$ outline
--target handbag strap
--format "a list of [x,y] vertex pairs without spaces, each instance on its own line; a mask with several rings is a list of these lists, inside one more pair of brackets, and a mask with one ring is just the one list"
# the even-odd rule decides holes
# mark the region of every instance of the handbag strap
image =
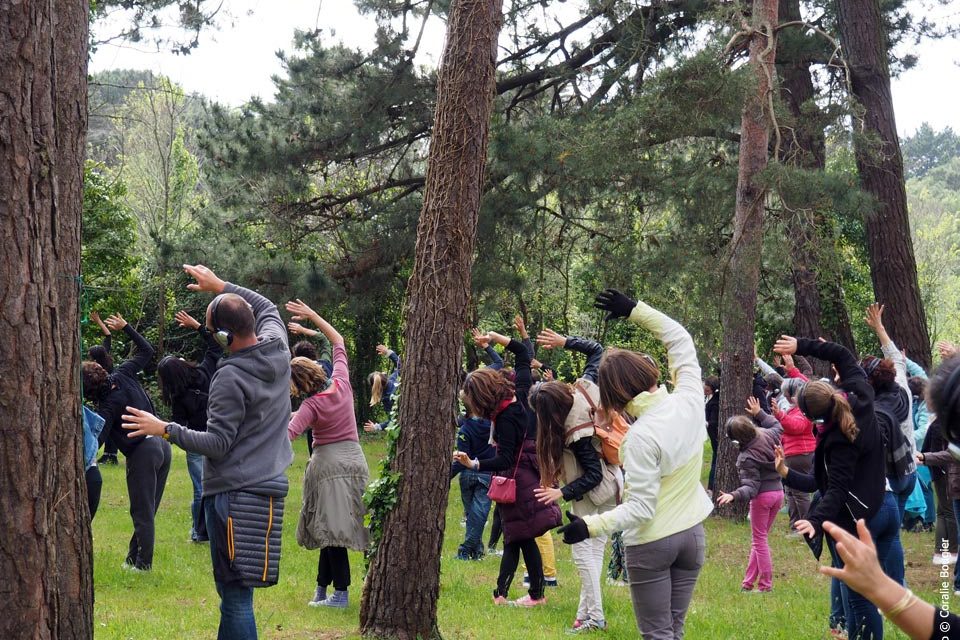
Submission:
[[526,441],[526,439],[523,439],[520,444],[514,471],[510,479],[514,479],[518,469],[520,460],[522,456],[523,452],[523,445]]

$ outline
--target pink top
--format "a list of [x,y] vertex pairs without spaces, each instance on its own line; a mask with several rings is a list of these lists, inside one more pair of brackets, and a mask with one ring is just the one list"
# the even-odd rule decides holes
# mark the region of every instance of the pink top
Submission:
[[333,350],[333,368],[331,377],[332,383],[327,389],[305,400],[293,417],[288,427],[288,436],[292,441],[310,427],[313,431],[313,447],[345,441],[359,441],[358,432],[353,402],[353,391],[350,383],[346,352],[343,344],[336,344]]
[[799,408],[795,406],[786,412],[780,411],[778,407],[774,409],[774,415],[784,428],[781,440],[785,456],[802,455],[812,453],[816,447],[816,441],[813,431],[813,423],[805,417]]

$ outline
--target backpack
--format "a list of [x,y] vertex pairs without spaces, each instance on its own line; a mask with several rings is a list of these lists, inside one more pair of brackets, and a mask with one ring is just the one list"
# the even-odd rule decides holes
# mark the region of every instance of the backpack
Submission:
[[597,410],[597,405],[586,385],[596,385],[586,380],[579,380],[574,386],[574,403],[568,416],[567,422],[569,426],[566,433],[566,438],[579,429],[589,426],[594,429],[594,434],[600,442],[600,452],[605,462],[618,467],[622,465],[619,453],[620,446],[629,428],[629,424],[618,412],[608,419],[601,419]]
[[914,470],[913,465],[913,459],[911,455],[911,444],[901,429],[900,424],[894,415],[882,408],[875,407],[878,428],[883,442],[886,464],[886,476],[894,478],[902,478]]

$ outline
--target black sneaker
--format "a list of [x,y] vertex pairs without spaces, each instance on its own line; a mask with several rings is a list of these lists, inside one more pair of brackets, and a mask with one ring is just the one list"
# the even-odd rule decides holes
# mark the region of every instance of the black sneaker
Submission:
[[108,464],[117,465],[118,461],[117,455],[113,454],[108,454],[104,453],[98,460],[97,463],[100,465]]

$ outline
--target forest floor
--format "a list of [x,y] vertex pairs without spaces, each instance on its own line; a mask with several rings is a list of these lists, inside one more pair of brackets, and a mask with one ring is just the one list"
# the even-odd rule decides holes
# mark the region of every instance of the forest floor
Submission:
[[[209,546],[189,543],[190,484],[183,451],[174,447],[173,463],[157,523],[154,569],[148,575],[121,570],[131,530],[123,465],[101,467],[104,483],[100,508],[94,523],[95,585],[95,637],[99,639],[172,639],[215,638],[219,616],[218,601],[210,569]],[[687,619],[686,636],[691,639],[809,639],[829,637],[827,626],[829,580],[816,572],[817,564],[803,542],[786,536],[786,515],[780,515],[771,536],[775,576],[772,594],[740,593],[740,585],[750,546],[750,526],[711,518],[707,522],[707,563],[699,579]],[[447,514],[447,534],[443,550],[439,626],[446,639],[525,640],[532,638],[564,638],[576,612],[580,584],[567,547],[554,536],[560,587],[547,590],[548,605],[532,610],[492,606],[491,597],[500,558],[490,556],[479,562],[464,562],[453,559],[463,534],[458,483],[453,484]],[[261,640],[299,639],[334,640],[358,638],[359,597],[363,572],[362,554],[351,552],[353,578],[349,608],[341,611],[307,607],[316,587],[317,552],[298,548],[295,537],[307,451],[305,440],[295,442],[295,461],[289,472],[291,485],[286,507],[280,584],[255,593],[255,611]],[[931,564],[932,534],[902,533],[908,562],[907,580],[915,592],[929,602],[936,601],[940,569]],[[609,628],[601,637],[612,640],[639,638],[627,588],[604,585],[604,604]],[[383,440],[366,438],[363,445],[372,470],[384,450]],[[525,594],[517,578],[510,597]],[[888,638],[906,637],[887,624]]]

